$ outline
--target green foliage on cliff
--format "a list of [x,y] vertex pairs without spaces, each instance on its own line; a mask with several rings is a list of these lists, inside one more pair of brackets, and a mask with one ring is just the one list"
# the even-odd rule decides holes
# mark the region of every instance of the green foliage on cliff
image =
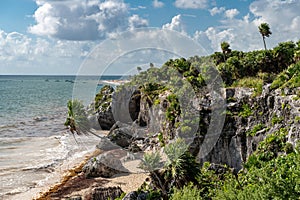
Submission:
[[260,123],[260,124],[255,125],[252,130],[251,130],[247,132],[246,133],[247,136],[255,136],[257,132],[265,128],[265,125],[264,125]]
[[109,86],[110,85],[106,85],[102,87],[98,94],[96,94],[94,102],[95,103],[95,107],[96,111],[101,105],[102,109],[106,109],[110,104],[112,100],[112,95],[110,94],[114,91],[113,87]]
[[241,110],[238,115],[239,116],[243,118],[246,118],[252,115],[253,113],[249,105],[247,104],[243,104]]
[[298,199],[300,196],[300,145],[298,144],[295,149],[291,144],[286,142],[286,137],[287,133],[286,129],[281,129],[266,137],[268,138],[261,142],[256,152],[250,156],[244,166],[244,168],[235,176],[229,169],[225,170],[223,174],[217,173],[213,170],[209,170],[209,163],[204,164],[198,177],[198,183],[193,185],[189,184],[181,189],[175,189],[173,194],[171,195],[171,199],[180,199],[180,195],[184,198],[192,197],[194,199],[233,199],[231,200],[239,199],[243,200],[250,199]]
[[300,62],[299,62],[295,64],[292,64],[285,70],[278,75],[272,83],[271,85],[271,89],[283,88],[287,87],[288,88],[293,88],[300,87]]
[[[299,87],[300,83],[299,79],[299,64],[296,64],[300,59],[299,53],[300,47],[291,41],[280,43],[275,47],[271,50],[263,50],[247,52],[236,51],[232,51],[226,54],[226,60],[224,60],[223,55],[218,52],[214,53],[211,57],[216,65],[221,75],[223,80],[227,86],[242,86],[237,83],[244,79],[257,79],[257,76],[264,83],[271,83],[276,76],[278,74],[282,72],[282,74],[276,78],[274,83],[272,85],[273,89],[283,86],[287,81],[291,82],[285,86],[294,87]],[[256,88],[256,85],[252,85],[252,87]],[[260,75],[264,74],[264,76]]]

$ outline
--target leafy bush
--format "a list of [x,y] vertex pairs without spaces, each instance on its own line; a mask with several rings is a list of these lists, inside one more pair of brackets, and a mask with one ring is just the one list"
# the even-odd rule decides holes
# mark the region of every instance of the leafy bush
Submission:
[[278,117],[276,114],[275,117],[274,115],[271,121],[272,125],[278,124],[279,123],[283,123],[281,122],[285,119],[281,116],[282,117]]
[[273,89],[288,87],[289,88],[293,88],[300,87],[300,62],[299,62],[295,64],[292,64],[284,71],[279,74],[272,83],[270,88]]
[[174,193],[173,193],[170,199],[173,200],[202,200],[201,193],[199,189],[200,188],[198,188],[192,184],[188,184],[190,185],[185,186],[181,189],[174,188]]
[[109,106],[111,101],[112,101],[112,97],[111,95],[114,90],[112,86],[108,85],[106,85],[102,87],[98,94],[96,94],[94,102],[95,102],[95,107],[96,111],[101,105],[104,109],[107,108]]
[[259,78],[249,77],[245,77],[247,78],[243,78],[236,81],[231,85],[234,87],[241,87],[254,88],[254,91],[253,96],[257,96],[261,94],[262,93],[263,81],[263,80]]
[[67,104],[68,110],[68,115],[64,125],[69,127],[69,128],[72,133],[76,133],[80,134],[81,133],[85,133],[90,130],[89,122],[87,118],[87,114],[86,114],[84,106],[82,102],[78,100],[69,100]]
[[239,113],[238,116],[243,117],[241,118],[246,118],[252,115],[253,113],[249,105],[248,104],[244,104],[242,105],[242,109]]
[[260,124],[255,125],[252,130],[251,130],[247,132],[246,133],[247,136],[255,136],[257,132],[263,129],[264,127],[265,129],[265,125],[264,125],[260,123]]

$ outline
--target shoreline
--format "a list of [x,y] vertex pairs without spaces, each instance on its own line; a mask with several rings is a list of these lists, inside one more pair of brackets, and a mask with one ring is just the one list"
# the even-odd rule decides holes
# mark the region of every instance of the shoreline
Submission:
[[[45,187],[37,193],[36,192],[35,197],[31,198],[32,200],[59,199],[67,199],[71,197],[81,196],[83,199],[91,193],[91,189],[97,187],[105,188],[110,187],[121,187],[122,191],[126,193],[137,190],[145,181],[149,175],[149,174],[145,172],[131,173],[123,173],[117,174],[110,178],[104,178],[100,177],[94,178],[86,178],[84,172],[83,174],[82,169],[87,162],[92,158],[106,152],[102,150],[95,148],[96,149],[92,152],[84,154],[81,158],[77,158],[70,167],[65,169],[63,173],[60,174],[60,181],[56,184]],[[136,162],[129,167],[136,167]]]
[[95,151],[91,153],[86,153],[88,154],[84,155],[83,161],[79,162],[81,163],[76,162],[77,164],[74,163],[73,167],[69,168],[71,169],[66,169],[66,172],[62,174],[61,173],[61,178],[60,182],[56,184],[49,187],[43,191],[40,192],[37,197],[33,198],[33,200],[40,200],[49,199],[51,195],[52,194],[57,192],[62,188],[63,188],[65,184],[73,178],[77,176],[78,176],[78,174],[82,172],[82,169],[89,159],[100,154],[101,154],[101,150],[97,149]]

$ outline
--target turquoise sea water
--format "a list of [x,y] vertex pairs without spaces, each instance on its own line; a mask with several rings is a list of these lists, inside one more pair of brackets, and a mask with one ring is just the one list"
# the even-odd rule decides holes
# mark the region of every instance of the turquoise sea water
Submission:
[[[98,83],[98,77],[83,77],[77,78],[74,76],[0,76],[0,199],[14,199],[14,195],[21,195],[22,199],[28,199],[21,194],[27,192],[32,188],[41,187],[50,183],[49,179],[55,171],[64,161],[77,156],[84,151],[89,151],[97,143],[97,139],[92,137],[79,138],[78,141],[84,141],[80,144],[76,143],[74,139],[63,125],[67,112],[66,104],[68,100],[73,98],[74,85],[78,88],[82,88],[82,94],[77,94],[74,96],[81,96],[83,101],[86,105],[91,102],[95,94],[101,87]],[[117,76],[101,77],[106,80],[115,80],[121,78]]]

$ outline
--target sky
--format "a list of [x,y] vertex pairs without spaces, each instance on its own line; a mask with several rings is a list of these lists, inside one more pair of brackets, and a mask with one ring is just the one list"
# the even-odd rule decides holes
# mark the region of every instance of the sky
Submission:
[[[272,35],[266,39],[268,49],[272,48],[280,42],[291,41],[297,42],[300,38],[300,0],[164,0],[39,0],[0,0],[0,75],[11,74],[49,74],[53,75],[76,74],[94,49],[108,40],[115,40],[125,32],[137,32],[138,29],[155,27],[161,30],[169,30],[177,32],[201,45],[207,54],[220,50],[221,41],[227,41],[233,50],[251,51],[263,48],[262,38],[258,31],[259,24],[265,22],[271,26]],[[150,55],[140,52],[137,57],[127,54],[121,59],[124,63],[131,59],[130,64],[135,65],[134,58],[144,56],[151,57]],[[109,73],[114,74],[120,73],[119,68],[112,68]],[[139,46],[147,45],[147,41],[143,42]],[[105,53],[109,54],[109,47]],[[102,55],[100,59],[106,59]],[[117,65],[123,65],[119,61]]]

